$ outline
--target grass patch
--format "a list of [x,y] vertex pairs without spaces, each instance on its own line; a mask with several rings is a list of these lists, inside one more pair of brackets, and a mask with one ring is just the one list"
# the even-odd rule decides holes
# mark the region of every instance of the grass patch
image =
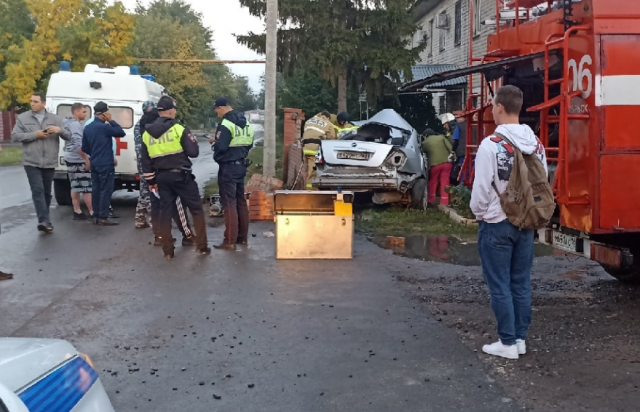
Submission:
[[2,148],[2,153],[0,153],[0,167],[5,166],[11,166],[20,165],[22,161],[22,148],[19,146],[6,146]]
[[219,187],[217,177],[210,180],[206,183],[203,191],[204,193],[204,198],[208,201],[211,196],[219,193]]
[[381,235],[396,236],[405,236],[413,234],[429,233],[430,234],[470,234],[477,233],[477,228],[463,225],[453,221],[445,214],[438,209],[432,208],[425,211],[415,210],[398,207],[390,207],[384,210],[376,209],[364,211],[356,216],[356,229],[360,232],[375,236]]

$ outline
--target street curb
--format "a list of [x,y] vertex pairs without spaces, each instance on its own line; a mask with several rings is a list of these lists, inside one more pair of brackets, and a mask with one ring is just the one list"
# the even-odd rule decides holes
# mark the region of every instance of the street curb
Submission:
[[478,226],[477,220],[468,219],[461,216],[454,210],[448,206],[440,205],[437,207],[446,214],[453,220],[458,223],[468,226]]

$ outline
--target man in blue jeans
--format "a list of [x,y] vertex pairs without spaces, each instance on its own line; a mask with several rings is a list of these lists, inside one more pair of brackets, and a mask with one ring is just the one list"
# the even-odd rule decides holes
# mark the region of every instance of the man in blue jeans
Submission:
[[94,214],[94,224],[102,226],[113,226],[119,224],[109,220],[109,209],[114,187],[115,168],[116,162],[113,147],[113,138],[125,137],[126,133],[118,123],[112,120],[107,104],[99,101],[94,107],[95,118],[93,122],[85,127],[83,135],[82,151],[90,156],[92,183],[92,199]]
[[[530,276],[533,262],[534,230],[520,230],[509,222],[502,208],[497,192],[503,193],[507,187],[514,161],[514,149],[511,142],[524,154],[536,153],[547,171],[547,165],[544,148],[528,125],[520,125],[519,118],[523,102],[523,96],[521,90],[514,86],[504,86],[498,90],[493,101],[493,115],[497,125],[496,134],[485,138],[479,146],[475,161],[475,176],[470,206],[480,225],[478,244],[484,278],[490,291],[491,307],[497,320],[499,340],[492,344],[483,346],[483,352],[508,359],[517,359],[526,353],[526,336],[531,320],[531,291]],[[500,136],[506,137],[509,141],[503,140]]]

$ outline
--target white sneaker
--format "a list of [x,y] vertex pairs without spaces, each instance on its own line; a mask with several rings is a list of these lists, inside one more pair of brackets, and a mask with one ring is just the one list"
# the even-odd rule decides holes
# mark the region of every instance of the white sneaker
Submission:
[[526,354],[526,344],[525,340],[519,339],[516,340],[516,344],[517,350],[519,355],[523,355]]
[[511,346],[504,345],[500,340],[490,345],[484,345],[482,349],[484,353],[505,358],[510,359],[517,359],[519,358],[517,345],[509,345]]

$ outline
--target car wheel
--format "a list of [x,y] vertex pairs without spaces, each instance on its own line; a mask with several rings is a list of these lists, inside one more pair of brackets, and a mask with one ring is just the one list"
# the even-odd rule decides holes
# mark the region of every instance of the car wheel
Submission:
[[71,188],[69,180],[65,179],[55,179],[53,185],[55,198],[58,205],[63,206],[68,206],[72,204],[71,193]]
[[414,184],[411,190],[412,206],[415,209],[422,210],[426,210],[428,206],[428,200],[427,181],[423,178],[418,178]]

